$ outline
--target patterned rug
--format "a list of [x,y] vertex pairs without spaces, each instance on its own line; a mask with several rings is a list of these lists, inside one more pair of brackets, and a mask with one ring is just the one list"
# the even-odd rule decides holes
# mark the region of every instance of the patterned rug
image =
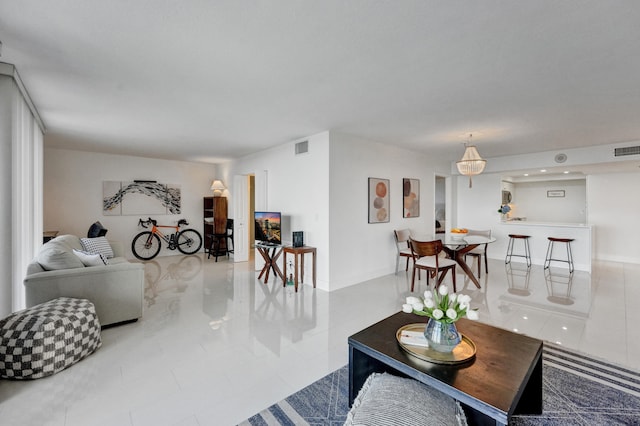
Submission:
[[[551,426],[582,425],[640,425],[640,373],[627,369],[560,347],[545,343],[543,351],[543,414],[539,416],[513,416],[509,424],[519,426],[540,425]],[[253,416],[240,425],[252,425],[343,425],[348,412],[348,367],[345,366]]]

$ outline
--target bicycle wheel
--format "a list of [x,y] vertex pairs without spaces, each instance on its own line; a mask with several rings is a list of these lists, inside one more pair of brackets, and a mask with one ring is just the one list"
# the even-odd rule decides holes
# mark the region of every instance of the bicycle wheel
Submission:
[[177,244],[178,250],[184,254],[193,254],[199,251],[202,245],[202,238],[199,232],[193,229],[185,229],[178,234],[177,240]]
[[158,236],[149,231],[144,231],[135,236],[131,245],[132,252],[137,259],[144,260],[150,260],[157,256],[161,248],[160,241]]

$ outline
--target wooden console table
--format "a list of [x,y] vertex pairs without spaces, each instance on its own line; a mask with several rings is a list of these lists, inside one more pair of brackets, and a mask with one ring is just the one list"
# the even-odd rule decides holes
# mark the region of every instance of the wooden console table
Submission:
[[45,243],[58,236],[59,231],[44,231],[43,234],[43,243]]
[[[287,246],[282,249],[284,256],[283,262],[284,264],[284,271],[283,286],[286,285],[287,271],[287,254],[293,254],[294,258],[294,281],[295,291],[298,292],[298,271],[300,268],[300,282],[304,283],[304,255],[308,253],[312,253],[312,260],[313,288],[316,288],[316,247],[305,246],[299,247]],[[300,267],[298,269],[298,258],[301,258]]]
[[255,246],[264,259],[265,263],[258,278],[260,280],[264,274],[264,283],[266,284],[268,281],[270,270],[273,270],[275,275],[284,281],[285,279],[282,272],[277,264],[277,260],[281,255],[283,250],[282,246],[274,245],[257,244]]

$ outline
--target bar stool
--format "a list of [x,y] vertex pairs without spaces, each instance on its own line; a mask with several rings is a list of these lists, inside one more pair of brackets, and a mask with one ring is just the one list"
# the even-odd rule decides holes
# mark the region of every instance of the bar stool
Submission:
[[[552,261],[569,263],[569,272],[573,274],[574,268],[571,247],[571,243],[575,239],[567,238],[562,238],[548,237],[549,242],[544,264],[544,269],[549,269],[551,260]],[[552,258],[553,254],[553,247],[555,242],[560,243],[566,243],[567,255],[567,259],[556,259]]]
[[[505,264],[509,264],[512,257],[524,257],[526,260],[527,268],[530,268],[531,264],[531,260],[530,251],[528,240],[530,237],[529,235],[509,234],[509,240],[506,257],[505,258]],[[514,242],[516,240],[523,240],[524,246],[525,254],[513,254]]]

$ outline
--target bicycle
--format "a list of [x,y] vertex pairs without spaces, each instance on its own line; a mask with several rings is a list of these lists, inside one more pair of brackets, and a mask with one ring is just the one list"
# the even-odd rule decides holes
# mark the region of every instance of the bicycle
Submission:
[[[150,260],[157,256],[161,249],[161,239],[167,243],[170,250],[178,249],[182,253],[188,255],[193,254],[200,250],[202,243],[202,239],[201,235],[197,230],[189,228],[180,231],[181,225],[189,225],[185,219],[180,219],[177,225],[157,225],[157,221],[149,218],[145,221],[139,219],[138,225],[147,228],[152,225],[151,231],[145,231],[141,232],[134,237],[131,246],[132,251],[135,257],[141,260]],[[169,234],[164,234],[159,228],[172,228],[173,232]]]

